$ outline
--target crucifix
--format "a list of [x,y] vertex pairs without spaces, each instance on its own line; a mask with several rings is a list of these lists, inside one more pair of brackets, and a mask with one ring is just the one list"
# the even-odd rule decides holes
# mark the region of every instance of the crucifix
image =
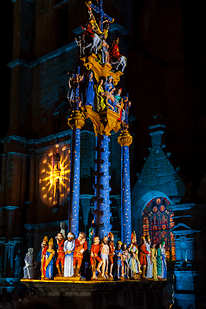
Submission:
[[103,0],[97,0],[98,4],[99,2],[99,7],[95,6],[91,1],[86,2],[86,4],[89,8],[93,10],[97,13],[100,14],[100,24],[99,26],[102,33],[103,33],[103,24],[104,18],[108,20],[108,22],[112,23],[114,20],[114,19],[107,15],[103,10]]

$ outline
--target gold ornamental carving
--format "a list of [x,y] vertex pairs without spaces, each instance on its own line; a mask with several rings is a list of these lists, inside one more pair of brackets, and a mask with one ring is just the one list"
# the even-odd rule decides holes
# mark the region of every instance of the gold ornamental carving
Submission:
[[80,129],[84,126],[85,122],[85,118],[82,113],[78,110],[74,110],[71,115],[68,119],[67,122],[69,126],[73,129],[75,128]]
[[91,120],[93,124],[94,130],[96,136],[102,132],[104,128],[103,129],[103,124],[101,123],[99,114],[94,111],[92,107],[93,106],[87,105],[83,106],[82,105],[81,109],[83,112],[86,119],[89,118],[91,119],[89,120]]
[[118,143],[122,146],[130,146],[132,144],[133,140],[132,136],[130,134],[127,130],[122,130],[118,138]]
[[117,132],[119,131],[121,126],[121,122],[116,120],[119,118],[119,114],[116,113],[109,109],[108,109],[101,112],[99,112],[101,123],[103,123],[103,128],[104,126],[103,132],[102,130],[101,134],[105,134],[105,135],[109,136],[112,134],[110,133],[113,129],[116,133]]
[[119,114],[116,113],[109,109],[107,109],[98,113],[95,112],[92,108],[92,106],[87,105],[80,107],[83,112],[86,119],[88,118],[92,121],[94,129],[95,135],[101,135],[103,134],[109,136],[112,134],[110,133],[113,129],[116,133],[117,132],[119,131],[121,126],[121,122],[116,120],[119,118]]
[[113,81],[115,87],[116,86],[120,80],[120,78],[123,74],[124,73],[120,71],[114,72],[110,71],[112,70],[112,66],[111,65],[107,63],[103,64],[102,65],[97,62],[98,57],[94,54],[91,54],[91,55],[81,58],[82,61],[87,70],[92,70],[94,73],[95,77],[98,83],[100,77],[103,77],[108,78],[106,77],[111,76],[113,77]]

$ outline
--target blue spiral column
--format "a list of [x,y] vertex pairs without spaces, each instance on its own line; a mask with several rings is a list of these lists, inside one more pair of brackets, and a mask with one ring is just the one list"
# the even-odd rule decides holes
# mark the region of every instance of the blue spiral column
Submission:
[[71,117],[68,118],[68,124],[72,129],[72,140],[71,151],[70,174],[70,195],[69,199],[68,220],[68,231],[71,231],[77,238],[79,230],[79,208],[80,186],[80,141],[81,127],[85,124],[85,120],[82,114],[79,110],[73,110]]
[[79,236],[78,235],[79,229],[79,206],[80,184],[80,129],[74,128],[73,127],[72,138],[71,160],[70,192],[70,201],[68,218],[69,222],[68,226],[68,230],[74,233],[75,237]]
[[109,185],[110,176],[109,173],[109,165],[110,167],[109,158],[110,153],[109,150],[109,146],[110,138],[106,135],[98,135],[97,138],[97,144],[95,150],[96,150],[95,169],[95,183],[94,187],[95,191],[94,204],[94,210],[93,212],[95,220],[96,226],[96,233],[101,239],[108,234],[111,230],[112,226],[110,223],[111,212],[110,211],[110,206],[111,202],[109,198],[111,189]]
[[120,136],[118,138],[118,142],[121,146],[121,240],[122,242],[127,244],[128,245],[131,241],[132,226],[131,225],[131,199],[130,178],[130,166],[129,147],[132,142],[132,137],[126,130],[121,132]]

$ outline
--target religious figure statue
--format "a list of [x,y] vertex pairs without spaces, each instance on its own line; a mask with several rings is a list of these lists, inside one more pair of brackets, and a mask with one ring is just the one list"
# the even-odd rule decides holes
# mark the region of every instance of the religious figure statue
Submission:
[[87,78],[85,82],[86,83],[85,90],[85,105],[89,105],[93,107],[94,105],[95,92],[94,89],[94,78],[93,73],[94,72],[90,71]]
[[[102,278],[108,278],[108,257],[109,253],[108,238],[106,235],[104,238],[103,236],[103,244],[101,244],[101,250],[100,248],[101,256],[101,260],[99,264],[98,265],[97,270],[102,276]],[[100,268],[102,265],[102,271],[101,273]]]
[[64,272],[64,261],[65,257],[64,246],[64,238],[61,232],[60,231],[57,235],[57,239],[56,237],[58,247],[57,254],[58,254],[56,262],[56,266],[58,273],[59,276],[63,276]]
[[115,256],[116,260],[117,272],[117,279],[121,279],[119,278],[123,277],[123,252],[121,248],[122,244],[121,240],[120,242],[119,240],[116,245]]
[[113,77],[111,76],[109,76],[106,81],[105,84],[104,88],[106,93],[107,103],[107,104],[111,110],[114,110],[115,108],[116,103],[115,101],[114,94],[115,88],[113,82]]
[[122,255],[123,263],[123,273],[125,277],[126,275],[126,278],[129,278],[129,253],[127,247],[127,246],[124,242],[122,246],[123,256]]
[[53,238],[51,238],[48,243],[48,248],[46,252],[46,264],[45,262],[46,273],[45,275],[46,279],[53,279],[54,262],[55,256],[55,250],[52,248],[54,247]]
[[146,241],[145,237],[141,237],[140,243],[138,247],[139,253],[139,257],[140,265],[142,268],[142,279],[146,279],[145,273],[146,275],[147,259],[147,255],[150,256],[150,252],[146,250]]
[[155,281],[159,280],[157,278],[157,260],[156,262],[157,255],[157,251],[155,247],[156,247],[155,243],[153,243],[151,247],[151,257],[150,255],[152,266],[152,276],[154,281]]
[[122,128],[124,129],[128,129],[129,121],[129,109],[131,106],[131,101],[129,101],[129,95],[127,94],[128,95],[123,97],[123,102],[122,117]]
[[[81,76],[80,74],[75,74],[68,72],[69,79],[68,82],[69,89],[67,94],[67,98],[72,109],[75,109],[80,107],[82,103],[83,97],[82,93],[80,92],[81,86],[80,88],[80,83],[84,81],[84,75]],[[76,106],[77,105],[79,106]]]
[[122,88],[118,88],[116,91],[115,95],[114,96],[117,102],[116,106],[115,107],[115,112],[117,112],[120,116],[118,120],[116,121],[121,121],[122,114],[123,102],[123,98],[121,96],[122,92]]
[[162,271],[162,257],[161,248],[161,244],[159,244],[161,243],[157,244],[156,248],[157,252],[156,263],[157,261],[157,278],[161,279]]
[[41,254],[41,277],[42,279],[45,278],[46,274],[46,267],[45,269],[46,263],[46,252],[48,248],[48,238],[46,235],[43,240],[41,245],[42,249]]
[[102,40],[99,35],[100,34],[99,31],[100,31],[97,24],[96,20],[93,15],[92,15],[89,20],[89,24],[88,22],[84,27],[81,27],[84,29],[84,33],[82,37],[82,42],[84,39],[84,45],[82,48],[82,54],[84,55],[86,54],[85,49],[86,51],[89,47],[90,48],[88,53],[88,50],[87,53],[91,54],[94,52],[96,55],[97,53],[97,52],[100,48],[102,44]]
[[75,238],[73,233],[69,232],[67,235],[67,239],[64,243],[65,260],[64,267],[64,277],[72,277],[74,274],[73,261],[73,257],[75,245],[75,241],[74,238]]
[[138,248],[137,244],[136,233],[134,232],[132,232],[131,239],[131,243],[129,247],[130,258],[129,261],[129,266],[131,270],[131,278],[136,278],[134,277],[138,274],[141,274],[142,272],[140,268],[140,262],[138,256]]
[[25,261],[25,266],[23,267],[24,279],[34,279],[36,275],[36,267],[34,259],[34,255],[33,248],[29,248],[28,251],[25,256],[24,263]]
[[102,78],[100,78],[98,84],[97,88],[96,89],[96,111],[98,112],[104,110],[106,108],[105,99],[106,94],[104,89],[103,87],[104,79]]
[[80,232],[78,237],[79,238],[75,239],[75,247],[74,251],[73,260],[74,272],[76,276],[80,277],[80,269],[82,264],[83,256],[84,253],[87,249],[87,245],[86,236],[84,232]]
[[123,73],[126,66],[127,62],[127,61],[126,57],[120,54],[119,47],[119,38],[116,38],[113,42],[109,52],[110,56],[110,61],[112,66],[115,71],[118,71],[121,66],[121,70]]
[[103,35],[102,46],[102,63],[105,64],[103,63],[108,63],[108,64],[110,63],[109,58],[109,46],[106,41],[106,37],[107,36]]
[[96,277],[96,263],[98,262],[97,268],[99,269],[98,266],[101,261],[101,259],[99,255],[100,251],[100,243],[99,236],[95,236],[93,240],[93,244],[91,245],[90,262],[90,263],[92,267],[92,275],[93,273],[92,278],[95,279]]
[[151,240],[149,235],[147,235],[145,236],[146,242],[146,250],[150,253],[146,255],[147,263],[147,270],[146,277],[147,279],[151,279],[153,276],[152,271],[153,267],[152,266],[151,255],[151,251],[150,247],[151,243]]
[[119,47],[119,38],[115,38],[117,39],[114,39],[112,45],[110,49],[110,57],[111,59],[115,59],[115,60],[120,58],[121,54],[120,56]]
[[109,240],[109,257],[110,267],[110,271],[109,276],[113,278],[113,274],[112,274],[114,262],[115,247],[114,244],[114,236],[111,232],[108,234]]
[[161,247],[162,264],[162,272],[161,276],[163,280],[166,280],[167,278],[167,267],[166,256],[165,243],[163,240]]

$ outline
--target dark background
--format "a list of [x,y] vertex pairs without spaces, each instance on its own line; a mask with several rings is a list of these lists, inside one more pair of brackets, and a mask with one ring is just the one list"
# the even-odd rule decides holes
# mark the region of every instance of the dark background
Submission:
[[[187,135],[182,137],[190,140],[190,148],[185,150],[185,154],[182,155],[184,151],[178,151],[172,133],[176,125],[175,120],[173,127],[170,125],[166,140],[167,148],[172,154],[171,159],[175,166],[181,166],[180,173],[186,183],[192,182],[192,190],[194,195],[197,190],[201,179],[206,174],[206,163],[205,156],[206,152],[204,140],[206,137],[206,83],[206,48],[205,39],[206,21],[203,1],[179,1],[182,7],[183,29],[184,59],[185,61],[184,66],[185,74],[192,84],[192,96],[196,99],[191,103],[195,105],[192,123]],[[12,13],[13,3],[9,0],[5,0],[2,4],[0,12],[1,28],[1,60],[0,65],[2,78],[1,83],[1,101],[0,124],[0,138],[5,137],[8,132],[9,119],[10,79],[10,69],[6,64],[12,60],[12,34],[13,36]],[[139,162],[135,166],[136,172],[140,172],[144,162],[144,157],[148,155],[148,149],[145,147],[138,158]],[[142,113],[138,109],[138,105],[133,105],[130,112],[137,117],[137,120],[133,127],[135,134],[141,134],[138,131],[138,117]],[[150,146],[148,131],[141,132],[147,141],[146,145]],[[141,1],[135,0],[133,5],[134,10],[141,6]],[[139,145],[135,144],[135,152],[138,152]],[[152,119],[147,119],[148,123],[152,124]],[[187,118],[187,107],[184,112]]]

